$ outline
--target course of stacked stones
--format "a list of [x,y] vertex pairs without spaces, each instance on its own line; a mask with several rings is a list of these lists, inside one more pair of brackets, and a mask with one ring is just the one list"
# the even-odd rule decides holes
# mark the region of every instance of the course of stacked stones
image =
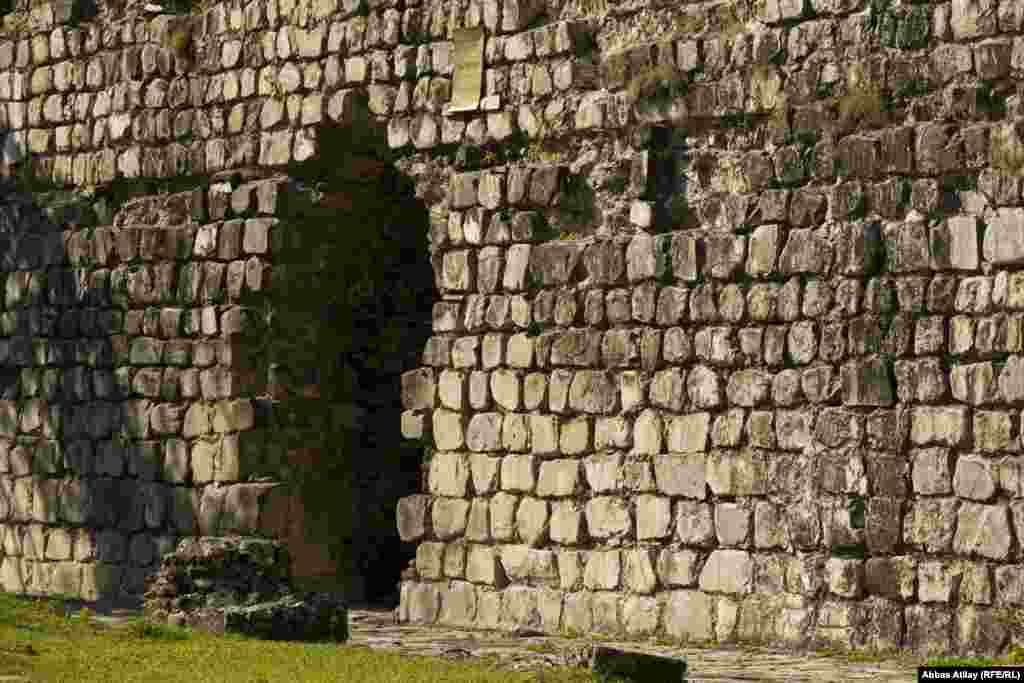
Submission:
[[290,584],[290,560],[286,550],[280,543],[264,539],[237,537],[203,537],[182,539],[175,551],[164,556],[158,572],[148,579],[144,614],[151,620],[199,628],[219,633],[228,632],[279,640],[326,640],[343,641],[347,638],[348,616],[340,597],[324,593],[295,595]]
[[[981,232],[977,216],[961,216],[928,228],[920,217],[886,226],[885,238],[863,222],[818,229],[758,227],[749,235],[643,235],[624,240],[511,246],[506,253],[503,286],[515,292],[532,272],[544,285],[519,312],[550,327],[539,334],[510,330],[479,308],[457,312],[457,303],[438,304],[430,349],[427,367],[406,375],[407,423],[432,430],[429,494],[403,499],[398,512],[403,538],[420,541],[414,571],[403,587],[402,619],[453,624],[711,640],[778,640],[799,645],[811,639],[877,648],[999,649],[1017,629],[1011,608],[1021,600],[1016,536],[1024,519],[1020,501],[1015,404],[1023,398],[1024,366],[1019,357],[1021,315],[1013,313],[1023,280],[1005,267],[1024,258],[1020,240],[1024,217],[1019,209],[1002,209]],[[467,248],[444,252],[444,287],[469,290]],[[481,255],[476,276],[480,289],[493,273]],[[671,284],[656,279],[671,263]]]
[[[239,288],[259,289],[278,206],[258,201],[256,186],[212,177],[247,166],[267,175],[332,154],[320,133],[328,126],[383,125],[399,171],[412,177],[431,214],[432,258],[441,295],[421,368],[405,376],[403,434],[425,440],[429,487],[397,510],[403,537],[417,544],[417,561],[402,584],[401,619],[501,628],[608,633],[696,641],[712,639],[968,652],[998,650],[1023,640],[1015,610],[1024,602],[1019,471],[1024,240],[1020,79],[1024,66],[1024,8],[1011,0],[708,2],[685,5],[595,0],[259,0],[215,3],[187,17],[152,13],[140,3],[100,3],[95,17],[64,1],[33,3],[6,16],[0,43],[0,161],[25,177],[87,192],[135,179],[197,178],[190,192],[147,196],[90,226],[66,214],[45,225],[15,203],[5,204],[3,364],[9,386],[0,402],[0,587],[7,591],[141,594],[144,579],[181,536],[229,533],[302,534],[273,504],[277,466],[263,469],[254,393],[230,362]],[[483,97],[476,111],[450,114],[457,28],[483,27]]]
[[220,220],[233,195],[216,184],[207,203],[202,191],[133,200],[112,217],[99,215],[80,200],[48,215],[36,214],[12,193],[4,210],[7,225],[20,227],[3,235],[9,272],[5,280],[4,396],[0,404],[0,513],[3,554],[0,585],[13,592],[68,594],[91,600],[142,595],[145,579],[182,536],[271,531],[266,525],[280,525],[285,515],[259,517],[260,501],[274,494],[274,481],[253,481],[275,467],[260,456],[254,399],[239,396],[243,377],[232,365],[233,340],[227,336],[239,325],[239,291],[264,286],[269,234],[276,219],[257,215],[273,214],[283,185],[274,179],[247,184],[236,197],[252,204],[235,204],[237,219]]
[[[730,132],[680,124],[692,137],[674,152],[691,163],[685,173],[699,227],[654,234],[658,204],[641,199],[630,206],[635,235],[552,240],[539,212],[568,199],[557,166],[512,165],[452,175],[447,220],[437,220],[433,256],[441,294],[422,368],[405,376],[406,434],[428,445],[429,490],[401,501],[398,516],[403,537],[420,545],[402,588],[400,619],[418,622],[694,641],[754,641],[939,652],[999,650],[1022,637],[1017,609],[1024,601],[1019,416],[1024,387],[1021,339],[1024,236],[1019,170],[1005,155],[1019,154],[1020,95],[1006,79],[1024,67],[1024,37],[981,38],[1021,31],[1020,5],[957,1],[845,15],[859,3],[812,3],[821,16],[802,22],[807,4],[767,2],[751,42],[704,39],[628,50],[629,75],[657,60],[703,66],[705,76],[678,105],[683,119],[725,112],[741,117],[761,111],[752,96],[770,79],[793,108],[787,131]],[[612,128],[626,124],[613,93],[585,95],[575,113],[575,129]],[[894,92],[911,79],[929,95],[856,112],[857,77]],[[873,16],[882,23],[882,46],[865,73],[845,81],[838,54],[856,55]],[[650,196],[655,150],[634,152],[631,192]],[[623,139],[583,145],[591,163]],[[622,65],[606,58],[605,86]],[[570,157],[562,174],[588,167]],[[783,87],[774,59],[785,60]]]

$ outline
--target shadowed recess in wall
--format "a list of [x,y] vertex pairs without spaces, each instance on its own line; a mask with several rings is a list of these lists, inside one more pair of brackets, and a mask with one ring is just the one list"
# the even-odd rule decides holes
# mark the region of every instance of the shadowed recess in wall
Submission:
[[[256,354],[255,361],[272,378],[290,376],[293,384],[304,388],[286,395],[275,413],[281,417],[267,442],[286,453],[287,460],[305,450],[308,466],[296,481],[304,510],[303,535],[308,545],[328,549],[337,572],[308,577],[313,586],[346,574],[349,594],[376,601],[395,599],[399,571],[413,555],[401,547],[393,521],[397,499],[416,490],[420,476],[416,449],[403,441],[395,428],[401,412],[400,373],[418,364],[418,355],[430,333],[430,309],[435,295],[429,262],[422,258],[429,224],[425,208],[415,199],[411,182],[389,165],[382,136],[354,128],[318,130],[320,155],[288,172],[305,185],[307,202],[294,206],[280,227],[285,241],[270,295],[275,307],[250,320],[248,347]],[[305,564],[299,556],[294,566]]]
[[[321,140],[330,161],[296,167],[292,178],[250,171],[162,181],[121,179],[94,192],[48,191],[24,163],[0,188],[0,248],[4,298],[0,318],[0,584],[7,592],[75,595],[87,600],[138,599],[161,557],[183,537],[266,533],[287,543],[299,587],[344,587],[351,600],[395,600],[398,574],[413,554],[393,529],[396,499],[417,490],[420,462],[394,429],[400,415],[400,374],[415,365],[429,332],[434,280],[423,254],[428,221],[410,186],[371,145],[375,137],[333,131]],[[241,335],[245,319],[260,320],[255,339]]]

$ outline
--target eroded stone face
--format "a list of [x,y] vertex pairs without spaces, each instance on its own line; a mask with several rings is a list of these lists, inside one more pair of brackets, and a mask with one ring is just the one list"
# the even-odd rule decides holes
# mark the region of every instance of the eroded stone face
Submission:
[[[988,610],[1018,603],[1015,573],[1021,525],[1020,412],[1024,405],[1024,223],[1016,101],[984,85],[1010,81],[1020,69],[1022,16],[1015,3],[973,0],[896,8],[869,28],[846,2],[771,0],[752,10],[661,8],[683,36],[633,36],[623,15],[608,14],[595,41],[592,11],[564,21],[533,0],[489,0],[451,8],[430,0],[402,7],[352,2],[210,11],[200,37],[167,46],[180,20],[145,16],[113,32],[86,18],[72,26],[68,7],[33,8],[20,36],[0,38],[0,162],[68,186],[104,188],[116,180],[206,178],[205,187],[113,206],[48,205],[45,220],[12,194],[0,212],[4,307],[0,322],[0,587],[86,594],[135,588],[177,537],[256,530],[300,543],[306,502],[273,489],[316,457],[310,448],[271,448],[263,396],[326,395],[327,388],[288,379],[282,367],[257,377],[236,337],[247,317],[242,295],[271,291],[280,246],[307,201],[330,208],[344,232],[365,187],[389,165],[380,153],[352,159],[348,147],[388,145],[397,175],[410,180],[425,224],[402,227],[429,234],[436,300],[421,355],[359,392],[393,396],[402,437],[422,442],[419,455],[380,453],[370,444],[351,458],[360,473],[397,458],[423,491],[366,488],[356,510],[391,496],[399,539],[418,546],[402,585],[401,618],[415,622],[667,637],[932,649],[999,647],[1010,637]],[[478,108],[447,113],[468,61],[452,41],[460,26],[484,28]],[[329,167],[334,177],[319,201],[282,175],[295,164]],[[305,543],[303,561],[326,571],[325,551]],[[881,48],[858,62],[847,47],[863,42]],[[360,419],[349,405],[338,405],[337,420]],[[345,145],[333,142],[334,126],[354,135]],[[811,55],[833,55],[811,70]]]
[[[185,539],[175,548],[170,548],[157,573],[146,581],[148,591],[144,611],[149,618],[219,632],[235,632],[268,639],[305,639],[342,641],[348,638],[348,610],[339,596],[326,593],[309,593],[297,601],[289,579],[289,556],[281,544],[267,539],[239,537],[221,538]],[[409,588],[417,593],[408,616],[418,621],[433,621],[436,617],[436,598],[429,589]],[[107,587],[113,576],[90,572],[84,578],[89,585],[89,592]],[[225,590],[228,583],[249,597],[249,603],[239,604],[229,597],[225,605],[225,595],[237,595],[233,590]],[[423,557],[423,565],[429,574],[432,544],[423,544],[417,558]],[[211,577],[207,584],[198,584],[186,579],[186,571]],[[221,595],[218,607],[207,606],[207,595]],[[178,604],[200,606],[181,609]],[[63,581],[58,572],[51,579]]]

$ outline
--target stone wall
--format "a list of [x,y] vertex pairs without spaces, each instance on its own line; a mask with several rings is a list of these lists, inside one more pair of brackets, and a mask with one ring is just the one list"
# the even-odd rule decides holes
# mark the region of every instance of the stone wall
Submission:
[[[538,117],[563,114],[572,140],[545,158],[452,173],[444,219],[433,231],[434,262],[441,294],[422,368],[405,376],[406,434],[428,441],[429,489],[400,503],[397,519],[404,538],[420,544],[402,587],[400,619],[487,628],[577,632],[690,641],[737,641],[938,652],[997,651],[1020,640],[1022,504],[1020,498],[1021,302],[1024,220],[1020,191],[1020,73],[1024,44],[1019,3],[954,2],[900,6],[857,3],[766,3],[731,27],[600,55],[600,82],[578,98],[563,96],[587,64],[539,59],[545,28],[507,36],[487,83],[507,82],[514,106],[487,119],[488,136],[518,125],[532,138]],[[670,65],[661,83],[685,92],[630,100],[655,65]],[[598,36],[614,42],[632,16],[613,7]],[[590,203],[590,225],[572,223]]]
[[[112,195],[52,192],[29,197],[12,181],[4,185],[2,244],[4,286],[0,444],[0,588],[30,594],[62,593],[94,600],[140,599],[146,578],[182,538],[240,534],[271,536],[285,543],[299,587],[344,587],[355,602],[382,591],[370,565],[389,554],[394,502],[417,482],[415,465],[410,478],[395,457],[378,457],[371,469],[355,456],[354,490],[327,470],[346,443],[288,445],[273,439],[281,402],[294,393],[310,394],[329,408],[377,409],[393,424],[400,410],[370,391],[349,405],[325,388],[256,361],[243,340],[246,296],[267,293],[288,231],[301,231],[296,209],[310,200],[310,188],[282,175],[249,181],[219,179],[199,189],[126,199],[111,213]],[[399,369],[382,369],[371,378],[392,394],[391,403],[399,404]],[[345,229],[348,213],[341,207],[331,209],[333,229]],[[368,516],[373,505],[391,501],[387,515]],[[336,204],[353,195],[338,191],[324,196]],[[373,175],[359,187],[377,193]],[[375,312],[360,321],[372,331]],[[395,355],[381,352],[376,361],[395,361]],[[379,429],[379,420],[370,419],[366,428]],[[370,229],[390,230],[385,220]],[[398,579],[400,555],[391,574]],[[363,511],[354,520],[348,507]]]
[[[132,179],[205,178],[243,168],[263,174],[339,159],[326,133],[336,127],[384,129],[394,168],[416,181],[416,195],[430,210],[431,261],[440,295],[421,368],[402,378],[402,434],[426,442],[427,489],[398,505],[399,531],[418,551],[402,585],[401,618],[489,627],[587,631],[692,640],[755,640],[946,651],[996,650],[1021,640],[1015,609],[1024,599],[1020,567],[1018,476],[1021,328],[1020,265],[1024,260],[1020,75],[1024,67],[1024,10],[1009,0],[663,3],[592,1],[255,0],[211,4],[188,16],[150,15],[142,4],[100,4],[94,17],[73,2],[43,3],[9,14],[0,47],[2,161],[25,180],[100,189]],[[227,282],[249,282],[249,233],[271,225],[277,209],[265,208],[231,184],[231,212],[212,217],[168,210],[196,234],[181,263],[216,256]],[[165,454],[190,420],[184,383],[165,400],[162,375],[116,408],[131,439]],[[194,377],[219,443],[247,426],[250,390],[221,394],[240,375],[197,364],[194,348],[180,375]],[[26,492],[55,481],[19,464],[18,476],[2,475],[17,521],[1,527],[20,544],[4,560],[4,578],[33,565],[23,546],[46,526],[60,540],[74,521],[26,515]],[[483,98],[477,111],[446,115],[454,73],[453,34],[462,25],[485,28]],[[142,310],[129,328],[90,328],[141,371],[178,338]],[[199,340],[233,329],[232,307],[205,301],[182,318]],[[7,268],[7,310],[41,295],[34,262]],[[29,438],[47,427],[29,402],[17,405],[18,428]],[[159,292],[160,256],[130,286]],[[49,264],[70,270],[77,247],[69,240]],[[53,542],[62,563],[79,556],[68,541]],[[113,442],[103,417],[91,443]],[[147,543],[172,528],[166,513]],[[84,238],[102,256],[100,229]],[[208,224],[221,222],[213,248]],[[143,421],[132,411],[153,401]]]
[[3,543],[0,583],[6,591],[79,595],[90,600],[142,595],[143,580],[180,536],[255,531],[274,523],[288,524],[285,514],[259,516],[261,500],[269,506],[274,482],[254,483],[253,478],[279,472],[261,448],[258,391],[239,362],[239,350],[231,335],[240,329],[240,294],[265,287],[281,181],[269,180],[239,188],[234,218],[223,220],[231,196],[220,187],[204,190],[132,200],[110,218],[81,199],[45,213],[8,185],[4,198],[4,336],[0,344],[4,370],[0,456],[0,531]]

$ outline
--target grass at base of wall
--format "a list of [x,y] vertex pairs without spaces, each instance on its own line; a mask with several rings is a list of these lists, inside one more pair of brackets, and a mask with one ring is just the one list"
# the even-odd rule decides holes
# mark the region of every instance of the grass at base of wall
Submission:
[[[327,643],[272,642],[232,635],[220,636],[189,629],[150,624],[138,619],[119,627],[99,626],[80,613],[65,615],[61,599],[27,599],[0,593],[0,676],[23,675],[31,681],[90,683],[160,681],[164,683],[269,683],[289,680],[298,683],[393,683],[533,683],[539,679],[536,672],[513,672],[497,669],[492,662],[450,662],[439,658],[417,657],[375,651],[365,647]],[[595,680],[588,669],[551,668],[543,670],[544,683],[589,683]]]
[[971,657],[938,657],[927,660],[926,666],[959,667],[1017,666],[1024,665],[1024,649],[1014,648],[1006,656],[1000,657],[977,656]]

